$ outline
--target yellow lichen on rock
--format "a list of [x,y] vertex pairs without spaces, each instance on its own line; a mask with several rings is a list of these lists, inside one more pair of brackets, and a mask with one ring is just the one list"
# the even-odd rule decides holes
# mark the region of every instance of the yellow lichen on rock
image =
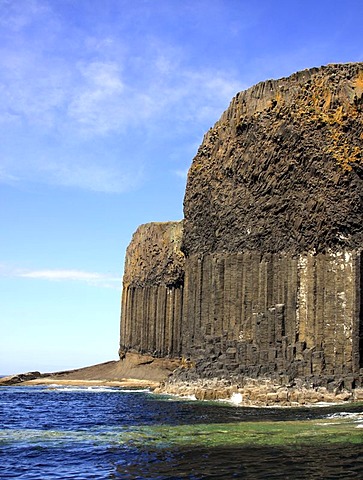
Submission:
[[361,70],[358,74],[356,78],[355,79],[354,84],[357,90],[361,92],[359,93],[363,93],[363,70]]

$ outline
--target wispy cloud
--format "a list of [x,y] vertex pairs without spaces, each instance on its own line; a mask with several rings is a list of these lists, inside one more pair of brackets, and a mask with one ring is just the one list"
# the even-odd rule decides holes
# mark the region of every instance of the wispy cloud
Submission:
[[20,278],[37,280],[71,282],[78,282],[85,283],[92,286],[106,288],[120,288],[121,278],[113,275],[72,269],[55,269],[33,270],[27,270],[18,268],[14,268],[4,265],[0,265],[0,276],[5,277]]
[[50,10],[44,2],[42,3],[37,0],[28,0],[25,2],[15,2],[11,0],[2,0],[0,11],[0,25],[16,32],[21,30],[32,22],[35,17],[40,18]]
[[15,184],[21,180],[17,176],[10,174],[5,171],[4,167],[0,167],[0,182],[6,183],[9,184]]
[[109,275],[93,272],[74,270],[35,270],[33,271],[23,272],[18,274],[19,277],[33,279],[56,281],[76,281],[85,283],[96,286],[110,286],[110,285],[119,287],[120,282],[120,278]]
[[[190,66],[182,49],[153,38],[143,46],[143,52],[131,44],[126,48],[123,39],[114,31],[112,36],[85,36],[76,38],[78,49],[73,51],[69,41],[63,41],[66,36],[76,34],[50,10],[51,4],[46,8],[34,0],[23,12],[19,7],[5,15],[2,7],[6,43],[0,50],[0,86],[3,96],[0,117],[3,121],[11,118],[41,123],[51,129],[69,128],[94,135],[103,135],[110,132],[121,131],[130,126],[147,126],[151,117],[160,122],[165,116],[189,122],[191,115],[196,122],[202,120],[216,108],[220,111],[226,103],[242,87],[233,72]],[[29,32],[24,26],[37,25],[37,38],[29,37]],[[52,32],[47,27],[39,28],[39,19],[45,24],[56,24]],[[59,45],[67,45],[59,52]],[[13,25],[17,25],[15,35]]]
[[83,63],[77,66],[80,76],[80,80],[79,87],[74,87],[67,109],[67,115],[84,131],[96,134],[103,134],[113,130],[117,130],[123,125],[125,113],[126,88],[121,73],[121,66],[115,62],[108,62],[96,61],[98,62]]
[[141,166],[138,170],[131,172],[127,167],[123,170],[112,165],[106,165],[91,163],[89,164],[75,163],[71,162],[44,162],[41,167],[41,174],[47,177],[48,183],[70,187],[76,187],[97,192],[116,193],[121,193],[132,189],[141,181],[143,174]]
[[143,180],[144,173],[142,164],[129,165],[127,161],[120,159],[118,163],[114,155],[98,161],[91,154],[77,158],[77,152],[75,148],[67,152],[62,152],[54,159],[54,147],[48,151],[45,147],[43,152],[39,157],[31,151],[22,164],[16,155],[10,158],[0,157],[1,166],[0,171],[0,183],[11,185],[18,185],[25,182],[31,182],[37,184],[44,184],[74,188],[91,191],[117,194],[129,191],[137,187]]
[[[25,155],[12,153],[12,160],[3,163],[0,182],[31,181],[111,193],[119,193],[136,187],[142,179],[143,158],[148,159],[147,139],[177,138],[178,134],[209,126],[217,120],[233,95],[244,87],[233,72],[192,65],[182,47],[175,47],[152,37],[141,43],[127,42],[113,26],[101,35],[97,29],[84,31],[75,28],[55,11],[53,3],[30,0],[22,2],[4,2],[0,9],[3,42],[0,47],[0,123],[23,137],[23,132],[34,132],[39,138],[39,153],[35,162],[31,158],[35,148],[29,148]],[[121,145],[129,143],[136,134],[134,158],[128,158],[125,148],[109,161],[112,152],[106,147],[111,140]],[[88,146],[101,141],[105,144],[100,158],[90,155]],[[64,152],[65,144],[78,146],[66,158]],[[53,151],[49,152],[49,144],[54,144]]]
[[36,271],[32,271],[24,273],[19,274],[20,277],[41,279],[52,280],[73,280],[90,281],[99,280],[100,278],[104,278],[104,275],[92,272],[87,272],[75,270],[40,270]]

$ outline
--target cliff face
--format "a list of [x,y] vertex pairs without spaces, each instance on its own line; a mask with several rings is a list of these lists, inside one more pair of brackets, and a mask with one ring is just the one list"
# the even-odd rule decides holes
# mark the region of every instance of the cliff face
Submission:
[[135,286],[140,287],[160,285],[174,287],[183,283],[184,275],[184,256],[180,251],[183,227],[183,221],[177,222],[168,222],[152,223],[141,225],[134,234],[132,240],[127,249],[125,260],[125,264],[123,280],[124,285]]
[[363,382],[363,307],[362,303],[363,191],[363,64],[346,64],[303,71],[281,80],[263,82],[237,95],[219,121],[205,136],[189,172],[184,204],[184,223],[151,224],[141,227],[134,236],[126,256],[121,327],[121,351],[132,350],[162,356],[183,356],[191,361],[192,368],[179,370],[175,375],[184,380],[215,377],[220,379],[268,376],[285,384],[297,378],[323,385],[342,380],[351,388]]
[[261,83],[237,95],[215,126],[206,134],[189,171],[184,204],[185,221],[184,225],[183,248],[186,254],[258,250],[262,252],[285,252],[294,253],[361,248],[363,244],[362,218],[363,200],[363,64],[335,65],[304,71],[280,80]]
[[121,358],[127,351],[132,351],[161,357],[171,355],[175,357],[180,355],[181,321],[184,274],[184,256],[180,250],[182,234],[182,222],[166,222],[141,225],[134,234],[131,242],[127,249],[124,269],[121,318],[120,353]]
[[297,377],[320,384],[345,376],[357,375],[354,384],[362,381],[362,348],[358,346],[362,333],[362,309],[360,291],[362,266],[360,254],[344,252],[336,254],[307,254],[296,256],[285,254],[262,254],[257,251],[246,251],[241,253],[217,253],[201,257],[194,255],[187,258],[183,301],[182,350],[184,356],[192,359],[195,365],[194,371],[182,372],[186,380],[191,376],[228,378],[268,376],[286,383]]

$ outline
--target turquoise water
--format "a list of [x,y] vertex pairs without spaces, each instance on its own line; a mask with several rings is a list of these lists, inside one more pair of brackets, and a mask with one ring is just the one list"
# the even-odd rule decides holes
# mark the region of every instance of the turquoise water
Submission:
[[363,478],[363,405],[307,408],[244,408],[225,403],[188,401],[153,394],[146,390],[130,390],[114,388],[42,387],[19,387],[0,387],[0,478],[45,479],[224,479],[236,478],[247,479],[273,478],[288,479],[359,479]]

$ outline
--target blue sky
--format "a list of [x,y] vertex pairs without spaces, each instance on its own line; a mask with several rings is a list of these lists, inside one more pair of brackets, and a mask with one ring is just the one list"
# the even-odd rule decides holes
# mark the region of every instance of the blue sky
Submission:
[[205,132],[217,121],[236,93],[260,81],[289,75],[298,70],[335,62],[363,61],[362,23],[363,7],[361,0],[334,1],[139,0],[0,0],[0,310],[0,374],[32,370],[50,371],[80,367],[117,358],[119,327],[121,283],[125,250],[137,226],[142,223],[180,219],[187,171]]

